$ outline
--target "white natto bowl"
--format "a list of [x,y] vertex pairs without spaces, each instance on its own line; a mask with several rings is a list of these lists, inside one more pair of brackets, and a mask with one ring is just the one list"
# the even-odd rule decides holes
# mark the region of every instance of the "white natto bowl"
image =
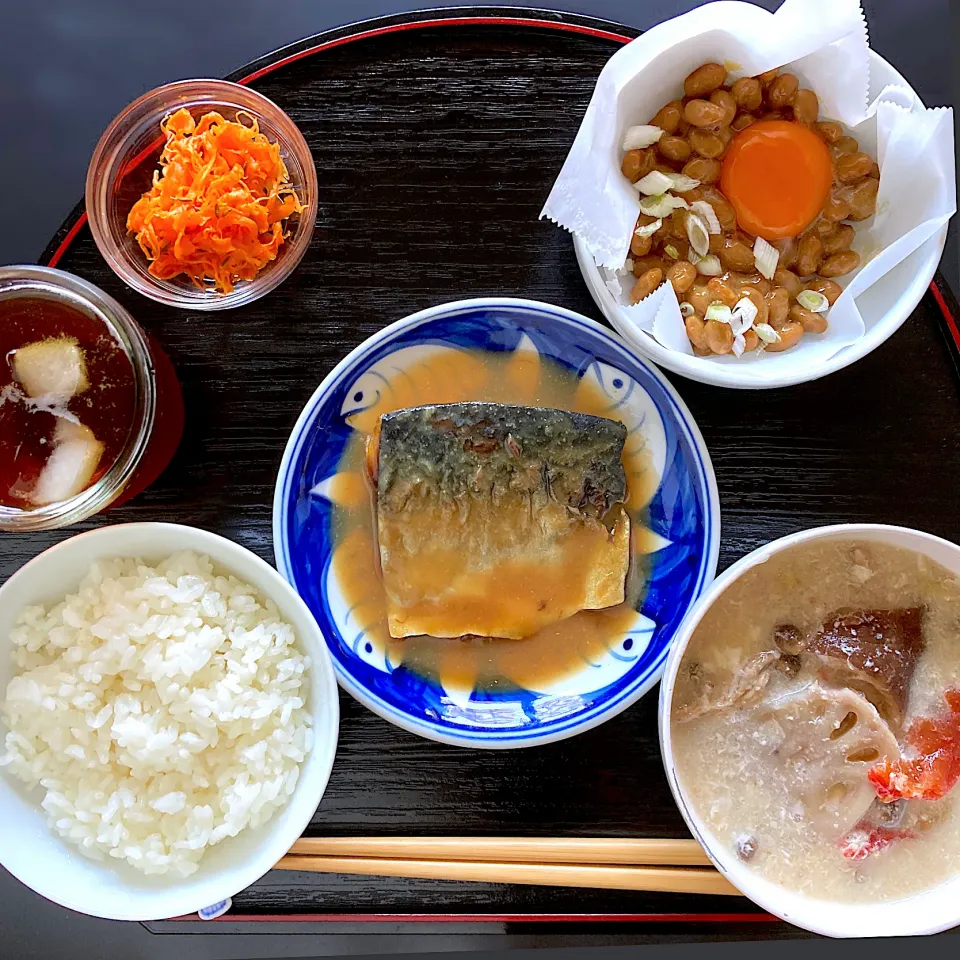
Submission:
[[14,671],[10,655],[9,633],[20,610],[28,604],[56,602],[74,590],[95,560],[128,556],[156,562],[185,549],[210,556],[218,568],[255,587],[276,604],[283,619],[295,628],[300,648],[310,657],[308,709],[312,715],[315,735],[313,748],[302,765],[298,783],[288,803],[266,823],[207,848],[196,872],[186,879],[143,875],[124,862],[108,858],[102,862],[91,861],[50,829],[40,805],[43,789],[29,790],[4,768],[0,768],[0,863],[23,883],[50,900],[82,913],[117,920],[153,920],[188,914],[227,899],[262,877],[285,853],[308,825],[323,795],[335,756],[338,732],[339,705],[335,677],[325,643],[307,606],[274,568],[248,550],[216,534],[191,527],[164,523],[136,523],[104,527],[73,537],[49,549],[25,565],[0,588],[0,699]]
[[675,770],[670,718],[676,678],[687,644],[706,612],[734,581],[757,565],[790,548],[816,541],[867,540],[907,549],[924,554],[954,573],[960,574],[960,546],[930,534],[906,528],[874,524],[843,524],[815,528],[778,539],[748,554],[725,571],[704,594],[688,614],[675,637],[664,669],[659,702],[659,721],[661,750],[667,777],[676,802],[688,826],[718,869],[746,896],[771,913],[795,925],[823,935],[835,937],[896,937],[936,933],[960,924],[960,873],[932,888],[897,900],[857,904],[817,899],[790,890],[767,879],[744,864],[716,838],[688,798]]
[[[862,339],[840,350],[826,361],[778,378],[745,380],[743,376],[749,367],[684,354],[668,349],[634,325],[606,287],[601,272],[581,239],[575,236],[574,243],[577,259],[588,288],[596,304],[613,327],[640,353],[664,368],[699,382],[739,389],[766,389],[789,386],[814,380],[841,369],[866,356],[894,334],[916,308],[931,282],[941,258],[946,240],[947,225],[855,299],[867,329]],[[909,84],[886,60],[871,50],[869,54],[871,102],[888,84],[896,84],[913,92]],[[803,349],[802,342],[790,352],[795,354]]]

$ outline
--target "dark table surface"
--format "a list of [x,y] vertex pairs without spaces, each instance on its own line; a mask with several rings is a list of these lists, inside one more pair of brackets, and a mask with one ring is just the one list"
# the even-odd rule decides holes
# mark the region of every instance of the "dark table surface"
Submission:
[[[261,303],[228,314],[184,315],[138,298],[107,271],[85,232],[59,265],[92,279],[123,301],[168,349],[180,373],[190,416],[183,444],[170,469],[149,492],[110,515],[112,520],[171,519],[215,529],[272,560],[269,504],[277,464],[295,415],[326,372],[354,345],[388,321],[453,295],[511,293],[557,302],[596,317],[565,235],[535,216],[576,128],[596,73],[613,48],[595,41],[520,41],[502,31],[457,42],[476,45],[473,65],[455,59],[443,36],[425,34],[358,52],[346,48],[319,66],[304,61],[256,84],[302,127],[326,179],[317,242],[292,279]],[[912,321],[890,342],[862,363],[816,384],[762,394],[726,392],[674,379],[705,434],[718,473],[724,521],[721,568],[759,544],[794,530],[830,521],[885,520],[960,539],[954,500],[960,473],[955,375],[929,295]],[[340,758],[313,827],[326,832],[541,833],[683,835],[683,827],[658,767],[654,697],[583,737],[534,751],[482,754],[431,744],[393,728],[344,696]],[[272,874],[236,899],[238,911],[411,912],[420,908],[489,911],[680,910],[681,898],[452,884]],[[62,7],[58,30],[68,23],[76,38],[114,50],[139,82],[109,89],[103,62],[83,118],[92,140],[116,109],[147,86],[189,73],[227,73],[234,64],[172,55],[173,38],[139,36],[143,55],[132,70],[133,15],[111,6],[110,48],[86,21]],[[138,942],[145,929],[75,917],[36,898],[3,874],[7,942],[24,945],[18,956],[59,956],[80,931],[96,932],[103,956],[136,946],[142,956],[166,955]],[[945,77],[919,68],[944,33],[914,8],[899,26],[923,24],[928,53],[911,68],[902,34],[890,56],[928,102],[946,102]],[[49,48],[17,82],[36,81],[50,136],[58,120],[54,57]],[[0,547],[0,578],[64,534],[6,537]],[[285,29],[249,51],[242,15],[230,18],[241,60],[324,24]],[[296,937],[256,949],[221,934],[213,956],[282,956]],[[5,139],[0,172],[16,175],[22,149]],[[935,458],[938,467],[922,485],[902,464]],[[882,28],[896,4],[872,12],[871,37],[882,53]],[[374,119],[390,128],[371,153],[369,130]],[[87,141],[78,135],[79,172],[71,171],[79,195]],[[626,16],[619,4],[591,4],[590,12]],[[41,236],[35,250],[11,251],[8,259],[34,258],[49,236]],[[763,511],[741,493],[747,488],[767,493]],[[357,102],[353,90],[375,90],[376,102]],[[467,108],[450,114],[448,101],[459,92]],[[336,953],[348,942],[326,938],[322,950]],[[639,27],[674,12],[662,4]],[[350,15],[376,12],[355,2]],[[924,376],[903,378],[902,369],[923,370]],[[462,173],[455,181],[448,176],[451,160]],[[414,155],[425,136],[433,149]],[[353,950],[373,947],[354,938]],[[528,112],[532,90],[539,109]],[[180,934],[159,937],[169,946]]]

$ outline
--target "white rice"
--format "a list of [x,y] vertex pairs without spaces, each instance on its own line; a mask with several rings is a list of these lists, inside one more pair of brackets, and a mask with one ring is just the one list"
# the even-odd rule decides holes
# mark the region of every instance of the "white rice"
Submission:
[[188,875],[195,871],[206,847],[265,822],[285,804],[297,784],[300,764],[312,747],[311,721],[305,706],[309,659],[297,650],[294,628],[283,622],[274,604],[234,577],[217,575],[209,558],[184,551],[153,567],[129,558],[96,563],[75,592],[48,609],[35,605],[23,609],[10,636],[20,674],[10,681],[0,712],[7,728],[2,765],[31,787],[39,785],[46,793],[41,804],[53,829],[89,856],[119,858],[146,874]]

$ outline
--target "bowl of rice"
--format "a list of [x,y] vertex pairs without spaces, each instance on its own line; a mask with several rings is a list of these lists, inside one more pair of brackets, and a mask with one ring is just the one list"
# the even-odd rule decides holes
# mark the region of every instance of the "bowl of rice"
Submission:
[[68,539],[34,558],[0,587],[0,863],[26,885],[54,902],[87,914],[122,920],[162,919],[196,912],[224,901],[260,878],[283,856],[311,820],[324,793],[336,750],[339,710],[335,676],[319,627],[303,601],[270,565],[246,549],[213,533],[175,524],[139,523],[105,527]]

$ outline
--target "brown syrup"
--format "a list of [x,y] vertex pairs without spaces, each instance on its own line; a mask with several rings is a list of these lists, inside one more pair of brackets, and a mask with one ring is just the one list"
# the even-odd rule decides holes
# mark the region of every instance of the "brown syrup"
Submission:
[[[135,413],[136,391],[134,370],[125,349],[102,320],[58,300],[34,296],[15,296],[0,299],[0,505],[22,509],[33,508],[31,494],[53,449],[58,419],[68,418],[88,428],[104,447],[87,487],[96,483],[119,458],[127,441]],[[82,350],[89,385],[85,390],[57,403],[33,403],[26,397],[14,374],[13,358],[15,351],[30,344],[57,339],[71,340]]]

